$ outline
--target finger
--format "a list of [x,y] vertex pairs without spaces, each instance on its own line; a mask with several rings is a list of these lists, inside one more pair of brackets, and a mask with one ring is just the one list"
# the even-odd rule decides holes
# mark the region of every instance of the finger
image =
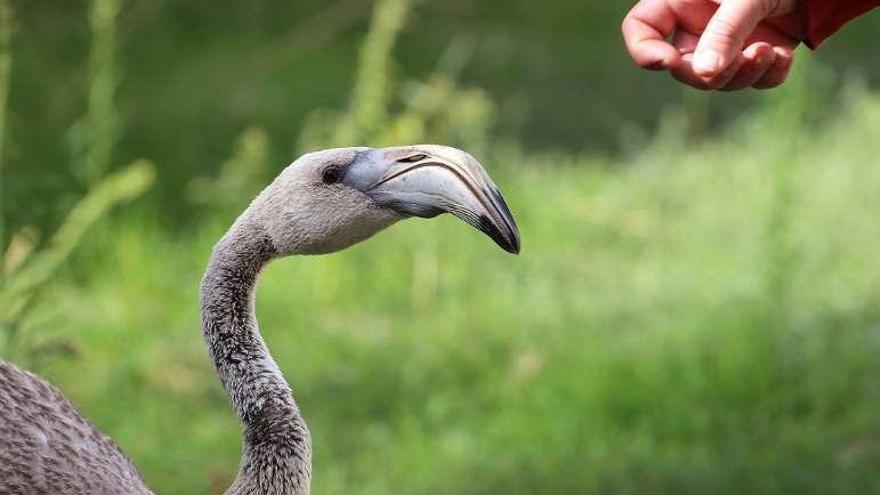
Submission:
[[745,41],[744,45],[747,46],[759,42],[764,42],[769,44],[774,47],[781,47],[792,51],[800,44],[799,39],[779,30],[768,23],[762,22],[755,28]]
[[[702,78],[710,89],[717,90],[727,85],[737,74],[746,62],[746,60],[742,53],[738,53],[734,59],[721,73],[714,77],[707,78],[703,76]],[[694,67],[695,73],[699,74]]]
[[683,30],[677,30],[674,34],[670,42],[681,55],[693,53],[695,50],[699,40],[699,36]]
[[721,4],[704,31],[702,35],[695,54],[693,65],[696,73],[707,78],[712,78],[727,70],[732,63],[738,58],[745,40],[765,15],[766,9],[760,0],[739,0],[737,1],[726,1]]
[[752,86],[760,80],[774,63],[776,58],[776,55],[771,45],[764,43],[756,43],[749,46],[743,53],[745,61],[740,69],[728,83],[721,88],[722,91],[732,91],[741,90]]
[[680,82],[700,90],[711,90],[704,80],[704,79],[693,71],[692,62],[693,54],[685,54],[682,57],[680,62],[670,69],[670,72],[673,77]]
[[793,64],[794,58],[793,50],[783,47],[774,47],[775,57],[774,63],[765,73],[753,86],[757,89],[767,89],[774,88],[782,84],[787,78]]
[[774,5],[770,5],[766,13],[766,17],[782,16],[792,12],[796,9],[798,5],[801,0],[777,0]]
[[656,70],[665,70],[676,64],[681,57],[672,45],[665,40],[672,32],[675,26],[675,18],[673,13],[669,8],[665,0],[643,0],[634,6],[624,20],[621,28],[627,49],[634,62],[641,67]]

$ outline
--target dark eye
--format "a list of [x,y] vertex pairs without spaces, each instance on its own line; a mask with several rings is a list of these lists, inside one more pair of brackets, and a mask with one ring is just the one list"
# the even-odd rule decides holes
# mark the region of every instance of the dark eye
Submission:
[[322,179],[325,184],[334,184],[339,182],[342,178],[343,174],[341,168],[336,166],[332,166],[325,168],[322,174]]
[[398,162],[407,163],[413,163],[424,159],[428,156],[424,154],[416,154],[403,158],[399,159]]

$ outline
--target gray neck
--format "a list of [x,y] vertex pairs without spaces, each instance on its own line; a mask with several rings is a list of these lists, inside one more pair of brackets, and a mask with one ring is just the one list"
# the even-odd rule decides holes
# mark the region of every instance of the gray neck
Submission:
[[309,490],[311,463],[311,449],[309,432],[294,400],[291,390],[271,356],[259,332],[254,309],[255,288],[260,271],[276,254],[272,242],[262,229],[245,213],[232,227],[216,246],[201,285],[202,331],[218,374],[229,397],[231,404],[243,425],[243,454],[239,474],[227,494],[307,494]]

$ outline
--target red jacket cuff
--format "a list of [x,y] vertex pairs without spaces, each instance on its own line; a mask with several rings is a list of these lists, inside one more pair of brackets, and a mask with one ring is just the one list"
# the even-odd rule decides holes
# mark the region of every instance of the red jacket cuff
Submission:
[[816,48],[826,39],[836,32],[845,24],[851,20],[880,5],[880,0],[803,0],[806,26],[805,44],[812,49]]

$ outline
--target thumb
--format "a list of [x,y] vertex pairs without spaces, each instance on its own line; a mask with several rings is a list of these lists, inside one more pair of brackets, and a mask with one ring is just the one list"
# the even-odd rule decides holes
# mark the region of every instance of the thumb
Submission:
[[711,77],[718,75],[732,63],[741,49],[746,39],[759,23],[767,15],[768,7],[764,4],[771,3],[764,0],[724,0],[709,22],[700,38],[694,54],[693,63],[693,69],[698,76]]

